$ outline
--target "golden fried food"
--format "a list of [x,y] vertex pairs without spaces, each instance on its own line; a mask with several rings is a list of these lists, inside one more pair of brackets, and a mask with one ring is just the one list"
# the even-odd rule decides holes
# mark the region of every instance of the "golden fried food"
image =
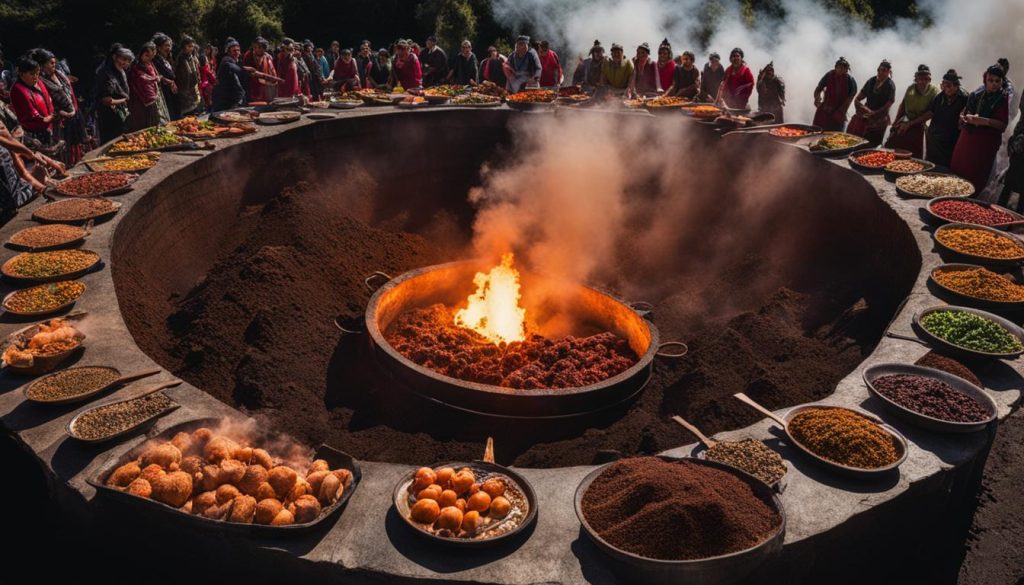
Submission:
[[243,494],[255,496],[258,492],[260,486],[268,480],[269,472],[259,464],[247,466],[242,478],[238,482],[238,488]]
[[445,529],[456,532],[460,529],[463,518],[463,513],[457,508],[453,506],[451,507],[447,507],[442,509],[436,521],[436,524],[439,529]]
[[231,456],[239,446],[235,441],[223,436],[213,436],[205,446],[203,451],[203,455],[205,459],[214,464],[219,464],[222,460],[231,458]]
[[496,519],[501,519],[508,515],[511,508],[511,504],[504,496],[498,496],[492,500],[489,509],[489,517]]
[[221,520],[225,518],[230,509],[230,502],[219,505],[214,505],[207,508],[202,512],[202,516],[216,520]]
[[313,472],[307,475],[306,479],[311,488],[310,494],[318,495],[323,481],[327,476],[332,474],[330,472],[321,470]]
[[277,466],[269,471],[268,482],[273,488],[279,499],[285,499],[290,493],[298,478],[297,473],[292,468],[285,466]]
[[293,514],[296,523],[304,524],[315,520],[319,515],[321,511],[321,506],[319,501],[312,495],[303,495],[295,500],[289,509]]
[[198,455],[190,455],[185,457],[184,457],[179,465],[179,470],[183,471],[192,475],[194,480],[199,480],[202,478],[203,466],[203,461]]
[[233,459],[225,459],[220,462],[220,469],[218,475],[218,481],[222,484],[237,484],[242,479],[246,472],[247,466],[240,461]]
[[166,474],[166,473],[162,467],[156,464],[152,464],[144,467],[140,475],[141,478],[152,484],[158,479]]
[[441,483],[437,481],[437,475],[430,467],[422,467],[416,471],[413,484],[410,489],[414,492],[422,491],[432,484]]
[[482,484],[481,489],[493,498],[503,495],[506,489],[504,481],[498,478],[492,478],[487,480]]
[[117,468],[107,479],[107,486],[126,487],[139,477],[142,471],[138,463],[133,461],[125,464]]
[[290,511],[286,509],[281,509],[278,513],[273,519],[270,524],[273,526],[289,525],[294,523],[294,516]]
[[201,487],[204,491],[212,491],[217,489],[221,483],[219,480],[220,468],[218,465],[212,465],[208,464],[203,466],[202,470]]
[[175,471],[160,477],[155,481],[151,483],[153,499],[177,508],[182,506],[189,498],[191,494],[193,485],[191,476],[185,472],[179,471]]
[[223,484],[216,489],[216,497],[218,505],[222,505],[243,494],[234,486],[229,484]]
[[305,478],[301,477],[297,477],[296,482],[286,498],[286,502],[290,503],[293,502],[304,495],[313,495],[311,486]]
[[343,493],[344,487],[339,479],[333,475],[328,475],[322,480],[320,489],[317,494],[320,501],[324,506],[329,506],[339,499]]
[[255,517],[257,504],[256,500],[251,496],[245,494],[234,499],[227,519],[232,522],[247,523],[252,523]]
[[269,470],[275,467],[273,458],[271,456],[265,449],[257,448],[252,450],[253,451],[250,463],[258,464]]
[[455,503],[455,507],[457,507],[461,512],[465,513],[467,509],[467,503],[466,499],[462,498],[458,498]]
[[216,495],[215,491],[206,491],[201,493],[193,499],[193,513],[198,514],[203,514],[209,507],[217,506]]
[[474,533],[480,521],[480,514],[476,511],[469,511],[464,514],[461,526],[461,529],[467,532]]
[[339,478],[343,487],[349,487],[353,481],[354,477],[351,471],[347,469],[342,468],[331,471],[332,474]]
[[126,491],[130,494],[146,498],[152,497],[152,488],[149,482],[140,478],[136,478],[127,487]]
[[410,516],[413,521],[425,524],[433,524],[439,517],[441,510],[437,502],[433,500],[419,500],[412,507]]
[[475,477],[471,470],[463,469],[455,474],[451,479],[450,482],[452,489],[461,494],[469,490],[475,482]]
[[183,512],[187,514],[191,514],[192,513],[193,501],[189,500],[179,509]]
[[176,447],[181,453],[184,456],[191,454],[191,449],[193,441],[192,435],[184,432],[179,432],[171,439],[170,443]]
[[313,461],[309,468],[307,472],[307,476],[315,472],[322,471],[330,471],[329,463],[325,460],[321,459],[318,459]]
[[443,507],[454,506],[458,499],[458,494],[453,490],[449,489],[442,491],[440,496],[437,500],[439,505]]
[[486,492],[481,490],[471,496],[467,501],[467,508],[471,511],[483,512],[487,511],[491,504],[491,498]]
[[259,487],[255,495],[257,501],[261,501],[265,499],[277,499],[277,495],[273,488],[268,482],[263,482]]
[[436,479],[435,483],[445,487],[448,487],[452,478],[455,474],[455,470],[450,467],[445,467],[437,470],[436,475]]
[[242,462],[246,464],[250,463],[253,456],[254,449],[252,447],[244,446],[239,446],[232,454],[232,458]]
[[167,469],[173,464],[179,464],[182,458],[182,454],[180,450],[171,443],[163,443],[145,451],[142,456],[142,466],[147,466],[155,464]]
[[442,492],[441,486],[436,484],[432,484],[416,493],[417,500],[425,499],[438,500]]
[[258,502],[256,507],[255,518],[255,523],[266,525],[270,524],[274,519],[284,508],[283,504],[279,501],[273,498],[268,498]]
[[193,431],[192,436],[193,442],[200,447],[205,447],[206,443],[208,443],[213,436],[213,434],[211,430],[205,427],[202,427]]

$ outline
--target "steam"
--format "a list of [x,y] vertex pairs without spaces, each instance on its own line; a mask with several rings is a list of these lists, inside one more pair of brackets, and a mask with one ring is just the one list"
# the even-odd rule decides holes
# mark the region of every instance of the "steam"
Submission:
[[[1009,58],[1011,79],[1024,79],[1024,2],[999,2],[995,0],[979,0],[966,4],[949,0],[923,0],[921,11],[931,16],[934,24],[926,28],[914,21],[899,21],[894,28],[874,31],[862,23],[823,8],[824,3],[805,0],[781,0],[787,16],[785,20],[761,19],[749,27],[740,20],[741,11],[737,3],[725,1],[708,46],[726,59],[732,47],[743,47],[747,62],[755,74],[771,60],[787,86],[786,120],[809,123],[813,117],[812,93],[818,81],[840,55],[850,60],[858,84],[869,79],[882,59],[891,60],[899,97],[913,79],[913,73],[921,62],[931,67],[935,84],[947,69],[956,68],[963,78],[963,87],[969,91],[980,85],[983,70],[1001,56]],[[646,42],[655,47],[664,37],[671,41],[675,55],[688,49],[698,53],[698,67],[707,61],[700,51],[696,18],[702,0],[634,0],[626,3],[613,0],[495,0],[495,16],[513,27],[528,27],[563,49],[562,60],[570,76],[578,55],[584,55],[594,39],[600,39],[607,49],[613,41],[625,45],[628,57],[639,43]],[[756,107],[756,91],[750,102]]]

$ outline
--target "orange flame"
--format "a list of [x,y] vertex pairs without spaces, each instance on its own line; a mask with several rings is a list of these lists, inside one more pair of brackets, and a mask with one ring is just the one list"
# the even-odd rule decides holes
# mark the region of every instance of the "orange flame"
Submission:
[[525,340],[525,309],[519,306],[520,294],[519,272],[513,267],[513,253],[507,253],[502,256],[500,264],[492,268],[488,273],[477,272],[473,280],[477,288],[476,292],[467,298],[467,307],[457,311],[455,315],[455,324],[475,331],[495,344]]

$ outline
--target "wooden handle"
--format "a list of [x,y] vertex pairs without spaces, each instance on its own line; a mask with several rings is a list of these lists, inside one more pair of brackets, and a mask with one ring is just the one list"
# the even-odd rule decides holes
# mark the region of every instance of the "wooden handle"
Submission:
[[672,417],[673,420],[688,430],[698,438],[706,447],[711,448],[715,446],[718,442],[703,434],[698,428],[681,417],[677,415]]
[[741,393],[734,394],[734,397],[755,409],[774,421],[784,430],[786,429],[787,425],[786,421],[771,411],[762,406],[741,392]]
[[127,375],[120,378],[111,384],[122,384],[135,381],[141,379],[158,374],[163,370],[158,368],[156,369],[142,371]]
[[488,463],[495,463],[493,437],[488,437],[486,444],[483,460]]
[[162,383],[149,388],[125,400],[133,400],[147,396],[168,388],[174,387],[180,385],[183,381],[176,379],[171,381]]

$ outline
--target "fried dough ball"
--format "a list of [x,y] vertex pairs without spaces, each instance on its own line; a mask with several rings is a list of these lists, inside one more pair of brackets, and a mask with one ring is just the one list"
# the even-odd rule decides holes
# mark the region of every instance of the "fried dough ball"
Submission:
[[430,485],[438,483],[437,478],[437,474],[430,467],[422,467],[417,470],[414,477],[414,481],[411,487],[411,491],[415,493],[419,492],[425,489]]
[[148,482],[152,484],[158,479],[166,474],[163,468],[156,464],[151,464],[143,468],[140,477]]
[[336,476],[330,474],[324,477],[317,495],[322,505],[329,506],[339,499],[343,493],[344,487],[341,482]]
[[491,501],[488,515],[492,518],[497,519],[501,519],[508,515],[511,508],[510,502],[502,496],[498,496]]
[[204,513],[208,508],[217,506],[216,493],[215,491],[206,491],[193,498],[193,512],[200,515]]
[[203,461],[199,456],[191,455],[183,458],[179,465],[179,469],[193,476],[194,479],[198,479],[197,475],[203,473]]
[[260,486],[267,481],[269,474],[267,470],[258,464],[256,465],[250,465],[246,467],[243,477],[238,482],[238,488],[243,494],[255,496],[258,491]]
[[453,490],[448,489],[443,491],[442,492],[437,500],[439,505],[443,507],[454,506],[458,499],[458,494]]
[[471,470],[463,469],[455,474],[450,481],[452,489],[460,494],[467,492],[475,482],[475,477]]
[[269,470],[275,467],[273,459],[267,451],[261,448],[253,449],[252,456],[250,460],[251,463],[258,464]]
[[207,518],[218,520],[224,519],[230,509],[230,502],[219,505],[214,505],[207,508],[202,512],[202,515]]
[[137,478],[128,485],[126,491],[130,494],[146,498],[152,497],[152,488],[149,482],[141,478]]
[[284,499],[288,496],[295,485],[298,478],[297,473],[289,467],[285,466],[277,466],[269,471],[268,482],[273,488],[279,499]]
[[337,477],[341,482],[344,487],[349,487],[353,481],[354,477],[351,471],[347,469],[341,468],[331,471],[331,473]]
[[203,491],[211,491],[216,489],[222,483],[219,481],[220,467],[216,465],[205,465],[202,470],[201,487]]
[[464,498],[460,498],[456,500],[455,505],[461,512],[465,513],[467,509],[467,502]]
[[216,497],[218,505],[222,505],[242,495],[240,491],[234,486],[230,484],[223,484],[216,489]]
[[462,520],[461,529],[472,534],[475,531],[480,522],[480,515],[478,511],[473,510],[465,513]]
[[284,509],[283,504],[279,501],[273,498],[268,498],[259,502],[256,507],[255,518],[255,523],[260,524],[267,525],[271,523],[280,511]]
[[294,516],[288,509],[283,509],[278,512],[270,523],[273,526],[279,526],[293,524],[294,522]]
[[487,480],[482,484],[481,489],[485,492],[492,498],[494,498],[503,495],[506,489],[505,482],[498,478],[492,478]]
[[446,529],[456,533],[460,529],[463,519],[463,513],[457,508],[453,506],[444,508],[441,510],[436,522],[439,529]]
[[305,495],[312,495],[316,497],[313,493],[310,485],[306,479],[300,476],[297,478],[294,486],[287,496],[286,501],[290,503]]
[[480,491],[481,487],[479,483],[474,483],[470,486],[468,494],[471,495],[475,494]]
[[205,446],[203,452],[204,458],[213,464],[219,464],[222,460],[231,458],[231,456],[238,447],[237,443],[227,437],[221,436],[213,436]]
[[264,482],[259,486],[255,495],[257,501],[261,501],[265,499],[278,499],[274,489],[268,482]]
[[484,512],[491,506],[491,498],[485,491],[479,491],[472,495],[467,501],[467,508],[472,511]]
[[208,428],[202,427],[192,432],[193,443],[200,448],[204,447],[207,442],[210,441],[213,436],[212,431]]
[[246,465],[240,461],[233,459],[225,459],[220,462],[220,470],[218,474],[218,482],[222,484],[236,484],[242,479],[246,472]]
[[247,464],[251,461],[253,454],[253,447],[243,446],[237,448],[232,454],[232,458],[240,461]]
[[183,455],[183,456],[191,452],[193,440],[192,435],[184,432],[179,432],[171,439],[170,443],[176,447]]
[[125,464],[117,468],[108,478],[106,482],[108,486],[113,486],[121,488],[126,487],[139,477],[142,471],[138,463],[133,461]]
[[417,492],[416,496],[417,500],[422,499],[427,499],[438,500],[443,490],[440,485],[432,484],[424,489]]
[[304,524],[315,520],[319,515],[321,511],[321,506],[318,500],[313,495],[303,495],[296,499],[290,508],[293,514],[296,523]]
[[436,483],[446,488],[450,486],[450,482],[451,478],[455,475],[455,470],[450,467],[445,467],[437,470],[435,483]]
[[234,499],[227,519],[232,522],[236,522],[249,524],[253,522],[256,513],[257,501],[251,496],[243,495]]
[[433,500],[419,500],[413,506],[410,512],[410,516],[413,521],[424,524],[433,524],[439,517],[441,510],[437,502]]
[[147,466],[155,464],[160,466],[165,469],[171,467],[171,465],[180,463],[182,456],[181,451],[171,443],[163,443],[146,451],[142,457],[142,465]]
[[322,459],[318,459],[313,461],[309,468],[307,472],[307,476],[315,472],[324,471],[330,471],[329,465],[327,461]]
[[323,479],[332,474],[328,471],[321,470],[308,474],[306,479],[311,488],[311,494],[319,494]]
[[190,498],[192,490],[192,479],[190,475],[181,471],[175,471],[162,476],[155,481],[151,483],[153,499],[164,503],[176,508],[183,506],[186,501]]
[[192,514],[193,501],[190,498],[180,509],[181,511],[187,514]]

